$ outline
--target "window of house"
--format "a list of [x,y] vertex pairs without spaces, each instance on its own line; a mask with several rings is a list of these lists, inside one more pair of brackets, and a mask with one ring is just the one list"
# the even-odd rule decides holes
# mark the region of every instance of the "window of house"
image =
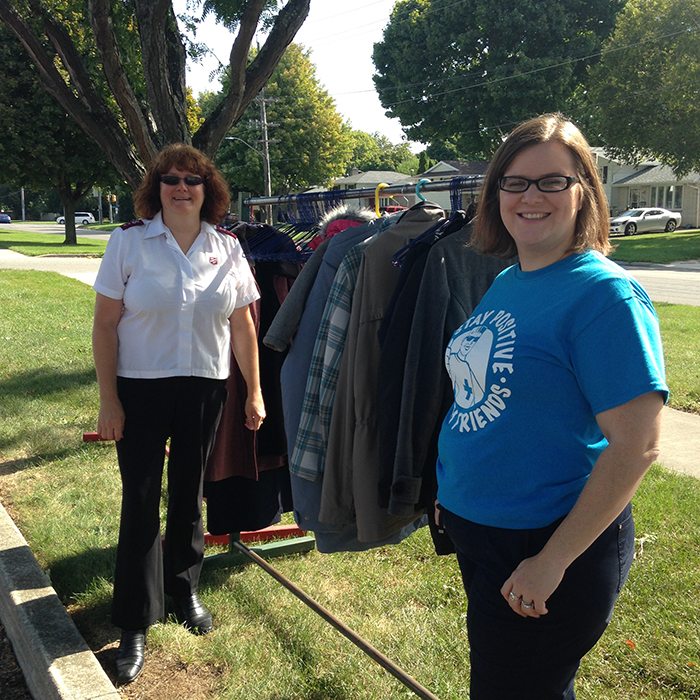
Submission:
[[657,199],[657,187],[653,185],[650,189],[650,206],[659,206]]
[[673,209],[678,210],[682,210],[683,186],[676,186],[675,189],[674,204]]
[[666,190],[666,198],[665,209],[672,209],[673,207],[674,192],[675,188],[674,186],[669,186]]

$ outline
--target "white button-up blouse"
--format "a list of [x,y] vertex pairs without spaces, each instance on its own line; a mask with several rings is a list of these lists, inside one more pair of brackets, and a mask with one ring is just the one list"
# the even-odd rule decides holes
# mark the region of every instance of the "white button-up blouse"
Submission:
[[230,368],[230,317],[235,309],[246,306],[260,297],[248,263],[236,237],[221,231],[202,221],[200,233],[185,255],[158,213],[153,219],[125,225],[111,234],[94,286],[95,291],[110,298],[123,300],[123,313],[118,326],[118,358],[117,375],[130,378],[156,378],[178,376],[195,376],[219,379],[228,378]]

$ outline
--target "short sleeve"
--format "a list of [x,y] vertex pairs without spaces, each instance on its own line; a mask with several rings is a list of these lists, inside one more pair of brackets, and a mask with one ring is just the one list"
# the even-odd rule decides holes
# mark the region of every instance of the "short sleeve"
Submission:
[[95,291],[110,298],[118,300],[123,299],[128,276],[125,266],[125,238],[123,229],[115,229],[109,239],[93,287]]
[[260,298],[260,294],[252,272],[250,265],[244,255],[240,244],[236,239],[232,253],[233,263],[233,268],[236,278],[236,299],[235,308],[241,308],[248,305]]
[[665,402],[668,398],[668,388],[665,381],[664,358],[658,320],[650,302],[634,295],[618,301],[599,315],[580,332],[574,340],[571,354],[575,375],[583,393],[595,414],[617,407],[643,394],[658,391],[663,394]]

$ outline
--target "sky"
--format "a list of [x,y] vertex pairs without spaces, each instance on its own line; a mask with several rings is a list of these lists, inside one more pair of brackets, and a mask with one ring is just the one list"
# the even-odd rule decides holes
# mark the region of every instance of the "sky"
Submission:
[[[382,40],[383,29],[388,23],[395,0],[311,0],[310,13],[293,41],[310,50],[310,57],[315,66],[318,80],[334,100],[338,111],[354,129],[371,133],[378,132],[397,144],[405,139],[399,121],[385,117],[372,81],[374,70],[372,55],[374,43]],[[197,40],[205,42],[222,63],[227,63],[233,39],[232,34],[209,18],[206,24],[198,33]],[[210,83],[208,76],[219,63],[212,56],[199,66],[190,62],[186,81],[196,95],[205,90],[220,90],[220,82]],[[176,15],[186,8],[186,0],[172,0]],[[418,153],[423,147],[412,142],[412,150]]]

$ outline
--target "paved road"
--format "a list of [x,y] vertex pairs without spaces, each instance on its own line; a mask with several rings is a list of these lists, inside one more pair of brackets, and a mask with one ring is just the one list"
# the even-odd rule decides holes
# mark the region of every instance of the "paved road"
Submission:
[[[645,288],[653,301],[700,306],[700,260],[662,265],[641,263],[624,265],[630,272]],[[92,285],[100,262],[75,258],[71,259],[61,258],[26,258],[0,249],[0,268],[30,269],[56,271],[78,279]],[[4,231],[20,227],[24,230],[61,235],[65,233],[64,226],[50,222],[38,224],[26,224],[17,222],[10,224],[0,224],[0,237]],[[109,233],[95,233],[90,230],[78,227],[77,236],[101,239],[109,239]]]
[[[14,221],[10,224],[0,223],[0,235],[6,231],[12,231],[13,229],[37,233],[44,233],[60,235],[65,235],[65,226],[54,222],[28,223],[24,223],[20,221]],[[84,228],[81,226],[76,226],[77,236],[82,237],[101,239],[108,239],[110,234],[97,232],[93,230]]]
[[700,306],[700,261],[688,261],[666,264],[654,264],[640,263],[623,265],[644,287],[653,301],[687,305]]

